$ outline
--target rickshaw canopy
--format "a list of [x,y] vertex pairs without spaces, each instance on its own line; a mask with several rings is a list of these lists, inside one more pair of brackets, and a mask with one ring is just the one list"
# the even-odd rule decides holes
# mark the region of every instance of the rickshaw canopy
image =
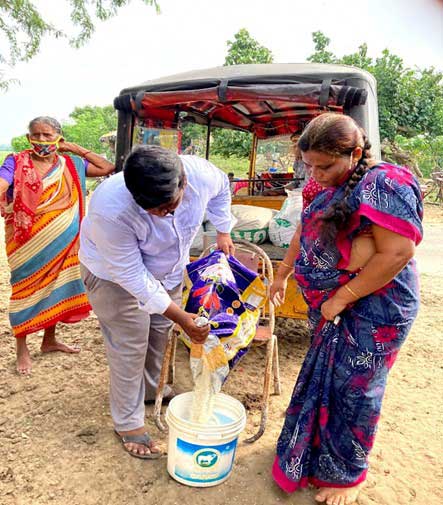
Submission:
[[[123,89],[113,104],[123,115],[132,114],[147,127],[158,128],[179,128],[180,123],[188,121],[209,126],[240,130],[253,134],[259,139],[300,132],[312,118],[326,111],[334,111],[351,115],[368,133],[376,154],[379,149],[378,120],[376,90],[376,82],[373,76],[367,72],[350,66],[330,64],[261,64],[224,66],[178,74],[148,81],[136,86]],[[127,118],[119,118],[127,124]]]

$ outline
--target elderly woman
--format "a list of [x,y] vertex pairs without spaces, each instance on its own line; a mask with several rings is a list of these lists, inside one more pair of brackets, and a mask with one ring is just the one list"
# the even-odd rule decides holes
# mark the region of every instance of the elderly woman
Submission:
[[348,505],[354,502],[368,469],[368,457],[374,441],[388,374],[417,314],[419,294],[417,276],[413,258],[415,246],[422,238],[422,201],[418,183],[407,169],[372,160],[367,136],[350,117],[338,114],[326,113],[311,121],[299,139],[298,146],[307,169],[321,188],[312,194],[312,200],[302,212],[301,228],[293,240],[272,287],[271,294],[277,303],[284,298],[287,278],[295,268],[295,276],[309,307],[309,320],[312,332],[312,342],[297,380],[277,447],[277,454],[273,468],[273,476],[278,485],[287,492],[292,492],[311,483],[320,488],[315,500],[332,505]]
[[[90,308],[81,278],[77,254],[79,246],[79,230],[85,207],[85,176],[95,177],[109,175],[115,167],[102,157],[78,145],[64,141],[60,124],[54,118],[38,117],[30,122],[27,136],[32,148],[7,157],[0,169],[0,200],[5,223],[6,250],[11,273],[12,292],[9,309],[9,318],[16,341],[17,361],[17,371],[22,374],[29,374],[31,370],[31,360],[26,340],[28,334],[44,330],[41,352],[61,351],[71,353],[79,352],[79,348],[69,346],[55,339],[55,329],[57,322],[73,323],[88,316]],[[68,152],[73,154],[57,154]]]

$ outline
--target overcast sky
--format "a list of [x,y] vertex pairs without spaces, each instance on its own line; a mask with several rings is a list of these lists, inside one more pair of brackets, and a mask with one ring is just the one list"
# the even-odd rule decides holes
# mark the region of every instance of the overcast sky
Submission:
[[[222,65],[227,51],[226,43],[241,28],[246,28],[254,38],[273,52],[275,62],[303,62],[313,51],[312,32],[320,30],[331,39],[330,50],[338,56],[356,51],[362,42],[368,43],[370,56],[379,56],[384,48],[400,56],[408,66],[424,68],[433,66],[443,71],[443,0],[308,0],[222,0],[159,0],[162,13],[156,16],[154,9],[144,6],[140,0],[133,0],[130,6],[122,9],[116,18],[97,24],[96,33],[83,49],[71,49],[65,40],[46,39],[38,56],[28,63],[19,65],[9,72],[9,76],[18,78],[20,82],[0,97],[0,144],[9,143],[12,137],[23,134],[30,119],[39,115],[51,115],[64,122],[75,106],[111,104],[121,89],[151,79],[184,71]],[[56,21],[63,22],[63,0],[38,0],[38,4]]]

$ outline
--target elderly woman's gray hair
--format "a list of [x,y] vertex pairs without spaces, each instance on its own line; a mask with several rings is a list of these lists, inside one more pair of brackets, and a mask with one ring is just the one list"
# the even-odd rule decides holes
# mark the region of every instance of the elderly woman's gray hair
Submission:
[[38,124],[42,123],[47,125],[54,129],[57,133],[61,135],[62,133],[62,128],[59,122],[55,119],[51,117],[47,116],[40,116],[31,120],[28,126],[28,127],[29,132],[36,124]]

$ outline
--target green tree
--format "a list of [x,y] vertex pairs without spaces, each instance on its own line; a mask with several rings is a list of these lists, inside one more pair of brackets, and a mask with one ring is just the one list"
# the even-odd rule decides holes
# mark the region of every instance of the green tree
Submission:
[[86,106],[84,107],[76,107],[70,115],[72,121],[63,125],[63,131],[66,139],[94,151],[99,153],[104,151],[104,147],[100,142],[100,137],[105,134],[116,129],[117,125],[117,116],[116,112],[112,106],[99,107],[97,106]]
[[251,134],[247,132],[238,131],[227,129],[214,129],[212,131],[213,142],[212,140],[211,150],[214,154],[228,157],[233,156],[241,158],[248,157],[252,146],[252,141]]
[[19,152],[23,150],[31,148],[30,147],[30,145],[25,135],[21,135],[23,136],[14,137],[11,142],[12,150],[15,152]]
[[[224,65],[254,64],[261,63],[272,63],[273,59],[272,52],[253,38],[245,28],[241,28],[234,36],[234,40],[227,41],[228,51]],[[252,139],[250,133],[224,129],[213,129],[213,140],[211,148],[214,154],[227,157],[234,156],[242,158],[248,156],[250,152]]]
[[[371,63],[366,69],[373,74],[377,81],[377,89],[379,113],[380,131],[380,135],[382,139],[386,138],[392,141],[397,133],[404,132],[406,124],[401,118],[405,105],[402,100],[402,89],[404,82],[404,75],[405,71],[402,59],[385,49],[382,53],[382,56],[376,59],[375,63]],[[400,127],[403,122],[403,129]]]
[[381,138],[393,141],[397,135],[410,137],[421,134],[426,135],[442,135],[443,129],[443,74],[433,68],[425,69],[410,69],[405,66],[402,59],[385,48],[380,57],[374,60],[367,55],[368,47],[365,43],[360,46],[357,52],[338,58],[327,49],[331,40],[321,32],[313,32],[314,52],[307,60],[314,62],[337,63],[352,65],[368,71],[374,75],[377,81],[377,87]]
[[363,69],[367,69],[372,65],[372,60],[367,54],[368,48],[366,42],[365,44],[360,45],[357,52],[349,55],[343,56],[341,63],[349,65],[358,67]]
[[[68,37],[71,44],[75,47],[80,47],[88,41],[94,32],[96,21],[104,21],[116,15],[119,9],[127,5],[132,0],[67,0],[54,2],[58,10],[69,13],[71,24],[76,32],[72,33],[66,33],[48,21],[40,12],[34,1],[30,0],[0,0],[0,33],[7,42],[8,50],[0,52],[0,64],[12,66],[20,61],[27,61],[37,54],[44,36],[63,37]],[[5,68],[0,68],[0,89],[6,89],[13,81],[5,81],[3,77],[5,72]],[[146,5],[155,7],[156,11],[159,12],[159,6],[157,0],[142,0]]]
[[326,50],[330,43],[330,39],[320,31],[317,31],[312,34],[314,44],[314,48],[315,52],[306,59],[309,61],[315,63],[336,63],[336,57],[330,51]]
[[394,140],[394,145],[400,148],[408,153],[414,163],[418,165],[424,177],[430,177],[433,170],[440,171],[443,167],[443,135],[438,136],[426,135],[418,135],[409,138],[399,135],[397,135]]
[[206,126],[189,122],[183,122],[181,126],[181,131],[182,135],[181,142],[181,147],[183,151],[189,154],[202,155],[204,156],[206,143],[206,136],[207,130]]
[[432,68],[422,70],[418,72],[410,71],[406,74],[401,91],[401,101],[404,105],[402,112],[402,116],[406,124],[410,134],[424,133],[433,136],[439,136],[443,135],[443,74],[438,72]]
[[245,28],[241,28],[234,36],[234,41],[227,41],[228,51],[224,65],[252,64],[257,63],[272,63],[273,59],[272,52],[253,38]]

